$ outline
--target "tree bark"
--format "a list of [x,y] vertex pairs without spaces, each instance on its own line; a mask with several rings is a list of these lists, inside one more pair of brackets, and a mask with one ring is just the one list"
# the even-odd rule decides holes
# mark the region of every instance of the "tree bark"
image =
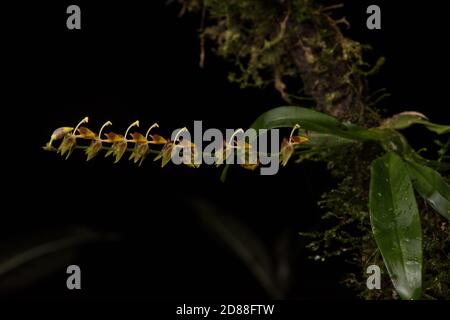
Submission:
[[367,91],[367,83],[364,75],[358,68],[357,64],[361,62],[360,44],[344,37],[334,20],[324,13],[317,13],[310,22],[301,24],[298,39],[289,44],[289,51],[298,69],[304,84],[305,92],[315,100],[317,110],[330,114],[342,120],[350,121],[362,124],[366,123],[365,114],[366,109],[365,98]]

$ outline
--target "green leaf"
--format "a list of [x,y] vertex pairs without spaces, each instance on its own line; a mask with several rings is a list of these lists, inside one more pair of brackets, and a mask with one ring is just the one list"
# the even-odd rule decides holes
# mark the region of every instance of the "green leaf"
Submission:
[[300,124],[303,129],[321,133],[331,134],[345,138],[364,141],[369,140],[379,140],[384,137],[383,131],[378,129],[367,129],[351,124],[343,124],[337,119],[333,117],[311,109],[293,106],[285,106],[269,110],[256,119],[251,128],[258,130],[259,129],[268,129],[288,127],[293,127],[297,124]]
[[319,147],[334,148],[341,147],[347,145],[356,143],[355,140],[345,138],[330,134],[311,132],[308,137],[309,140],[301,146],[307,148],[315,147]]
[[[291,128],[298,124],[304,129],[318,133],[325,134],[331,136],[340,137],[349,140],[361,141],[374,140],[380,141],[386,138],[386,130],[382,130],[377,128],[373,129],[368,129],[360,127],[356,125],[341,122],[337,119],[328,115],[311,109],[293,106],[282,106],[268,111],[259,116],[251,126],[251,128],[256,129]],[[220,179],[224,182],[228,169],[228,165],[225,166]],[[343,140],[339,142],[345,142]]]
[[450,219],[450,187],[444,180],[440,174],[434,170],[428,167],[420,165],[412,161],[408,161],[408,171],[413,183],[415,189],[433,208],[445,218]]
[[416,124],[421,124],[425,126],[429,130],[434,132],[438,134],[443,134],[450,133],[450,126],[446,125],[441,125],[430,122],[425,116],[419,113],[415,112],[403,112],[392,117],[388,119],[383,123],[381,127],[385,128],[398,129],[396,130],[404,129]]
[[411,181],[408,172],[408,168],[404,161],[395,153],[390,152],[384,156],[373,161],[371,168],[371,177],[369,201],[370,217],[374,237],[379,248],[391,279],[396,290],[402,299],[420,299],[422,283],[422,234],[419,214]]
[[409,144],[407,140],[404,135],[397,131],[392,129],[385,129],[385,139],[381,140],[381,144],[384,149],[388,152],[394,152],[402,155],[403,158],[407,159],[428,167],[432,167],[434,169],[442,172],[450,170],[450,163],[436,161],[424,158],[413,149]]

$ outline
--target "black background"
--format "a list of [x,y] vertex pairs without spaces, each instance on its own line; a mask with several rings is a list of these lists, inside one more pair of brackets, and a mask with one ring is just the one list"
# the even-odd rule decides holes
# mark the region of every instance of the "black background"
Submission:
[[[91,117],[89,126],[95,129],[109,119],[114,123],[112,130],[120,131],[139,118],[143,128],[158,121],[162,133],[167,135],[175,128],[192,125],[194,120],[203,120],[204,127],[231,128],[247,127],[261,112],[284,104],[273,90],[240,89],[226,80],[230,64],[207,52],[205,69],[199,69],[198,16],[177,17],[180,7],[159,1],[134,2],[62,1],[57,3],[21,4],[3,14],[15,13],[7,28],[7,93],[14,96],[4,104],[3,117],[4,160],[2,201],[3,205],[0,239],[7,255],[18,246],[27,247],[64,233],[67,228],[82,227],[119,236],[121,240],[84,245],[72,256],[55,255],[1,281],[1,294],[18,297],[137,297],[189,299],[196,298],[267,298],[265,292],[240,260],[201,226],[192,205],[196,201],[206,201],[220,212],[238,217],[270,246],[281,233],[287,231],[295,237],[297,231],[314,230],[322,213],[315,206],[321,194],[333,186],[333,182],[322,164],[290,165],[276,176],[266,177],[238,169],[232,170],[225,185],[219,181],[220,169],[202,167],[196,170],[172,166],[163,169],[148,160],[141,169],[126,161],[113,165],[110,160],[96,159],[86,164],[80,151],[67,161],[41,149],[54,129],[61,126],[73,126],[85,116]],[[387,116],[406,110],[421,111],[435,122],[449,122],[447,80],[449,65],[445,40],[448,28],[446,14],[441,1],[433,0],[417,6],[410,1],[359,1],[344,1],[346,8],[337,11],[335,16],[346,15],[352,26],[345,34],[373,46],[372,57],[386,56],[386,64],[378,75],[371,79],[371,89],[386,88],[393,96],[381,104]],[[296,273],[289,298],[357,298],[338,283],[349,268],[342,260],[317,263],[307,260],[302,240],[296,238]],[[82,291],[67,291],[65,269],[68,264],[78,264],[82,270]],[[382,11],[382,30],[366,30],[366,9],[369,4],[380,4]],[[67,30],[66,25],[66,7],[77,3],[82,9],[82,30]],[[419,146],[429,137],[417,129],[410,134]]]

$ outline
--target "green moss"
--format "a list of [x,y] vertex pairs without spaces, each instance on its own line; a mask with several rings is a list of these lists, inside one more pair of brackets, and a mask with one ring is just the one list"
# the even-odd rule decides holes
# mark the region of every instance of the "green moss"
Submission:
[[[298,102],[297,97],[303,92],[314,97],[320,109],[333,113],[346,112],[338,109],[353,108],[360,103],[359,94],[366,89],[361,77],[365,72],[361,69],[367,66],[362,57],[364,46],[355,41],[343,37],[335,21],[324,11],[324,1],[292,0],[281,1],[255,0],[179,0],[183,5],[183,12],[189,11],[198,12],[204,17],[200,35],[202,43],[211,46],[217,54],[234,63],[234,69],[230,71],[229,80],[238,84],[242,87],[265,87],[272,85],[279,91],[283,99],[291,103]],[[358,122],[360,118],[353,118],[354,114],[347,113],[347,117]],[[340,99],[326,99],[331,95],[339,95]]]

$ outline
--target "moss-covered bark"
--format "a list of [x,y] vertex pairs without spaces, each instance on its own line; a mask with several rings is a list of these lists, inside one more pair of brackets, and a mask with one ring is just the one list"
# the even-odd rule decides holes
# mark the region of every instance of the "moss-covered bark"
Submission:
[[[301,91],[313,98],[317,109],[342,119],[369,125],[373,123],[373,117],[367,106],[367,83],[366,78],[368,66],[363,59],[363,46],[359,43],[343,36],[337,24],[346,20],[336,21],[329,16],[330,7],[321,6],[319,1],[301,0],[279,1],[243,0],[180,0],[183,5],[183,11],[197,11],[203,14],[201,37],[202,44],[210,39],[218,54],[233,61],[237,68],[230,73],[230,80],[237,82],[243,86],[263,86],[271,83],[289,103],[295,102],[296,95]],[[202,52],[202,64],[205,56]]]

